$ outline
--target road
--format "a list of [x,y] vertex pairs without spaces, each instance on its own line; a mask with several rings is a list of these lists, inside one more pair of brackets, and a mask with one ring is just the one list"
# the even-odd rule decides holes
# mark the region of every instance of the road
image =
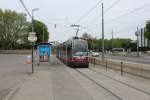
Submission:
[[0,100],[2,100],[3,97],[9,93],[12,89],[13,88],[21,81],[25,79],[25,78],[31,70],[31,66],[26,64],[25,62],[26,60],[26,56],[28,55],[22,55],[6,54],[0,54]]
[[[148,55],[146,55],[138,57],[132,57],[118,56],[114,56],[108,55],[105,57],[112,59],[120,60],[124,61],[128,61],[133,62],[145,64],[150,64],[150,56]],[[101,57],[97,57],[100,59],[101,59]]]

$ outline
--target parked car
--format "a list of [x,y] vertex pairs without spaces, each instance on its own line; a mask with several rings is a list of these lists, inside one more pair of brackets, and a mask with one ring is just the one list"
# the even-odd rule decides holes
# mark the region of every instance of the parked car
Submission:
[[95,57],[99,57],[99,53],[97,52],[92,52],[92,56]]

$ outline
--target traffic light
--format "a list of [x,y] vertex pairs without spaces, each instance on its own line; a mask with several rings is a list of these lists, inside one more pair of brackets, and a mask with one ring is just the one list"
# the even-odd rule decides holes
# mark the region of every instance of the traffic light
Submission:
[[54,28],[57,28],[57,24],[54,24]]

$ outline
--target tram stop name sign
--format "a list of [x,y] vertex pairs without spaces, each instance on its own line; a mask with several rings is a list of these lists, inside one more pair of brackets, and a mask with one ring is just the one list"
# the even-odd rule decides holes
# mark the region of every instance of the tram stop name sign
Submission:
[[28,41],[32,43],[33,43],[37,41],[37,38],[36,33],[32,32],[30,34],[29,32]]

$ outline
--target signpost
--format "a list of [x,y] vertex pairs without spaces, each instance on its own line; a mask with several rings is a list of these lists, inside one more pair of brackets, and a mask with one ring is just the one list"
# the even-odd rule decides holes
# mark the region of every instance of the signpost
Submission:
[[32,43],[32,73],[34,73],[34,67],[33,66],[34,60],[33,56],[34,44],[37,40],[37,38],[36,33],[33,32],[29,33],[28,40],[28,41]]

